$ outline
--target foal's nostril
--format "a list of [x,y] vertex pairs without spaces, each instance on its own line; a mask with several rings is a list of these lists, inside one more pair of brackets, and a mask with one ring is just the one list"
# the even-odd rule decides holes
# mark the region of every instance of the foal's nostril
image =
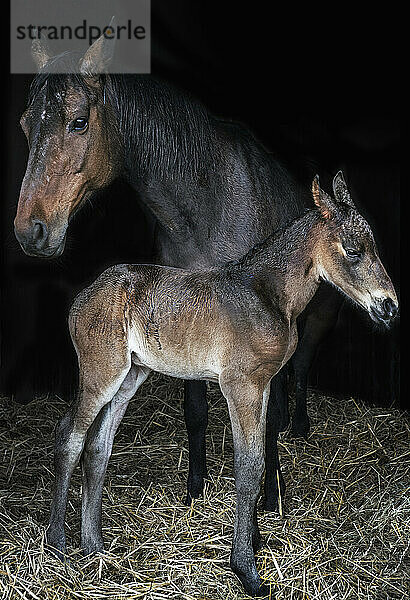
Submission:
[[33,245],[38,249],[43,248],[46,242],[48,237],[48,233],[47,226],[41,221],[33,221],[33,230],[32,237]]
[[383,309],[386,315],[391,319],[392,319],[397,315],[398,309],[397,305],[395,304],[391,298],[385,298],[383,302]]

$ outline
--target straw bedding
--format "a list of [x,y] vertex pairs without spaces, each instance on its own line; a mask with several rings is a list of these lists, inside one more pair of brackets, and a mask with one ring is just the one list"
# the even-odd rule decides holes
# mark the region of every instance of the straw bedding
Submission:
[[[246,597],[228,565],[234,513],[234,483],[232,473],[232,441],[226,406],[217,386],[211,386],[208,443],[208,478],[204,497],[186,508],[181,501],[185,494],[188,452],[182,409],[182,382],[154,374],[143,386],[130,406],[117,435],[106,479],[103,507],[103,526],[106,554],[83,558],[78,550],[81,473],[78,468],[73,479],[66,521],[70,564],[60,564],[43,549],[52,480],[53,427],[66,406],[58,397],[38,398],[26,406],[18,406],[8,399],[0,400],[0,599],[118,600],[122,599],[231,600]],[[260,512],[260,527],[265,544],[257,555],[261,576],[276,584],[277,599],[312,600],[381,600],[410,598],[410,573],[409,418],[397,409],[370,408],[351,398],[337,399],[311,391],[308,404],[313,426],[308,441],[292,439],[288,432],[281,434],[280,453],[287,489],[282,515]]]

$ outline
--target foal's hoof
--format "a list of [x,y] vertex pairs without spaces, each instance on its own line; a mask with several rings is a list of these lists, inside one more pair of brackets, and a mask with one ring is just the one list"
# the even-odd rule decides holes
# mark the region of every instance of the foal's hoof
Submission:
[[241,582],[247,594],[254,598],[261,598],[274,600],[275,597],[274,590],[271,586],[264,584],[255,568],[244,571],[244,569],[239,567],[235,568],[235,563],[231,558],[231,569],[237,576]]
[[246,593],[253,598],[268,600],[274,600],[275,596],[274,589],[270,586],[265,584],[261,581],[250,581],[238,575],[238,576],[242,583]]
[[84,556],[87,556],[92,555],[98,553],[103,553],[104,551],[104,545],[102,539],[94,539],[90,540],[82,541],[81,544],[82,551]]
[[275,596],[274,589],[269,586],[263,583],[252,597],[259,598],[257,599],[271,600],[275,600]]
[[67,563],[68,561],[66,554],[65,538],[64,534],[57,534],[47,533],[46,538],[46,546],[48,551],[57,559],[61,562]]

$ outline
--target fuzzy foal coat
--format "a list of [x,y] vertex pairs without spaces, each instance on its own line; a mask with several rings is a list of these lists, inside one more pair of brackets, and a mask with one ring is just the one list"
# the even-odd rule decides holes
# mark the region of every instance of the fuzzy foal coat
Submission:
[[69,482],[76,464],[83,454],[82,546],[87,553],[104,549],[101,534],[101,502],[104,478],[115,433],[129,402],[151,370],[186,379],[217,380],[227,401],[232,426],[237,500],[231,564],[249,594],[265,597],[270,593],[257,572],[254,553],[260,538],[256,515],[256,503],[264,468],[264,442],[270,381],[291,356],[297,345],[296,319],[316,292],[321,278],[335,284],[376,318],[389,321],[397,314],[397,300],[392,284],[379,259],[370,228],[350,204],[350,196],[338,206],[324,193],[319,193],[317,181],[313,196],[321,210],[311,210],[284,229],[255,247],[239,261],[201,271],[191,271],[154,265],[119,265],[110,268],[76,298],[69,316],[70,331],[79,359],[80,381],[77,402],[57,429],[55,458],[56,478],[48,536],[48,544],[60,555],[65,551],[64,518]]

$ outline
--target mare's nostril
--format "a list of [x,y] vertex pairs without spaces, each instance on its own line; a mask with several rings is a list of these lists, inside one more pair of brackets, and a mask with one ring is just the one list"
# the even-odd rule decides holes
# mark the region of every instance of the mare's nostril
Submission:
[[32,237],[34,246],[38,249],[43,248],[47,240],[48,236],[47,226],[41,221],[33,221],[33,235]]
[[396,305],[390,298],[386,298],[383,302],[383,308],[385,313],[389,318],[393,318],[397,315],[398,309]]

